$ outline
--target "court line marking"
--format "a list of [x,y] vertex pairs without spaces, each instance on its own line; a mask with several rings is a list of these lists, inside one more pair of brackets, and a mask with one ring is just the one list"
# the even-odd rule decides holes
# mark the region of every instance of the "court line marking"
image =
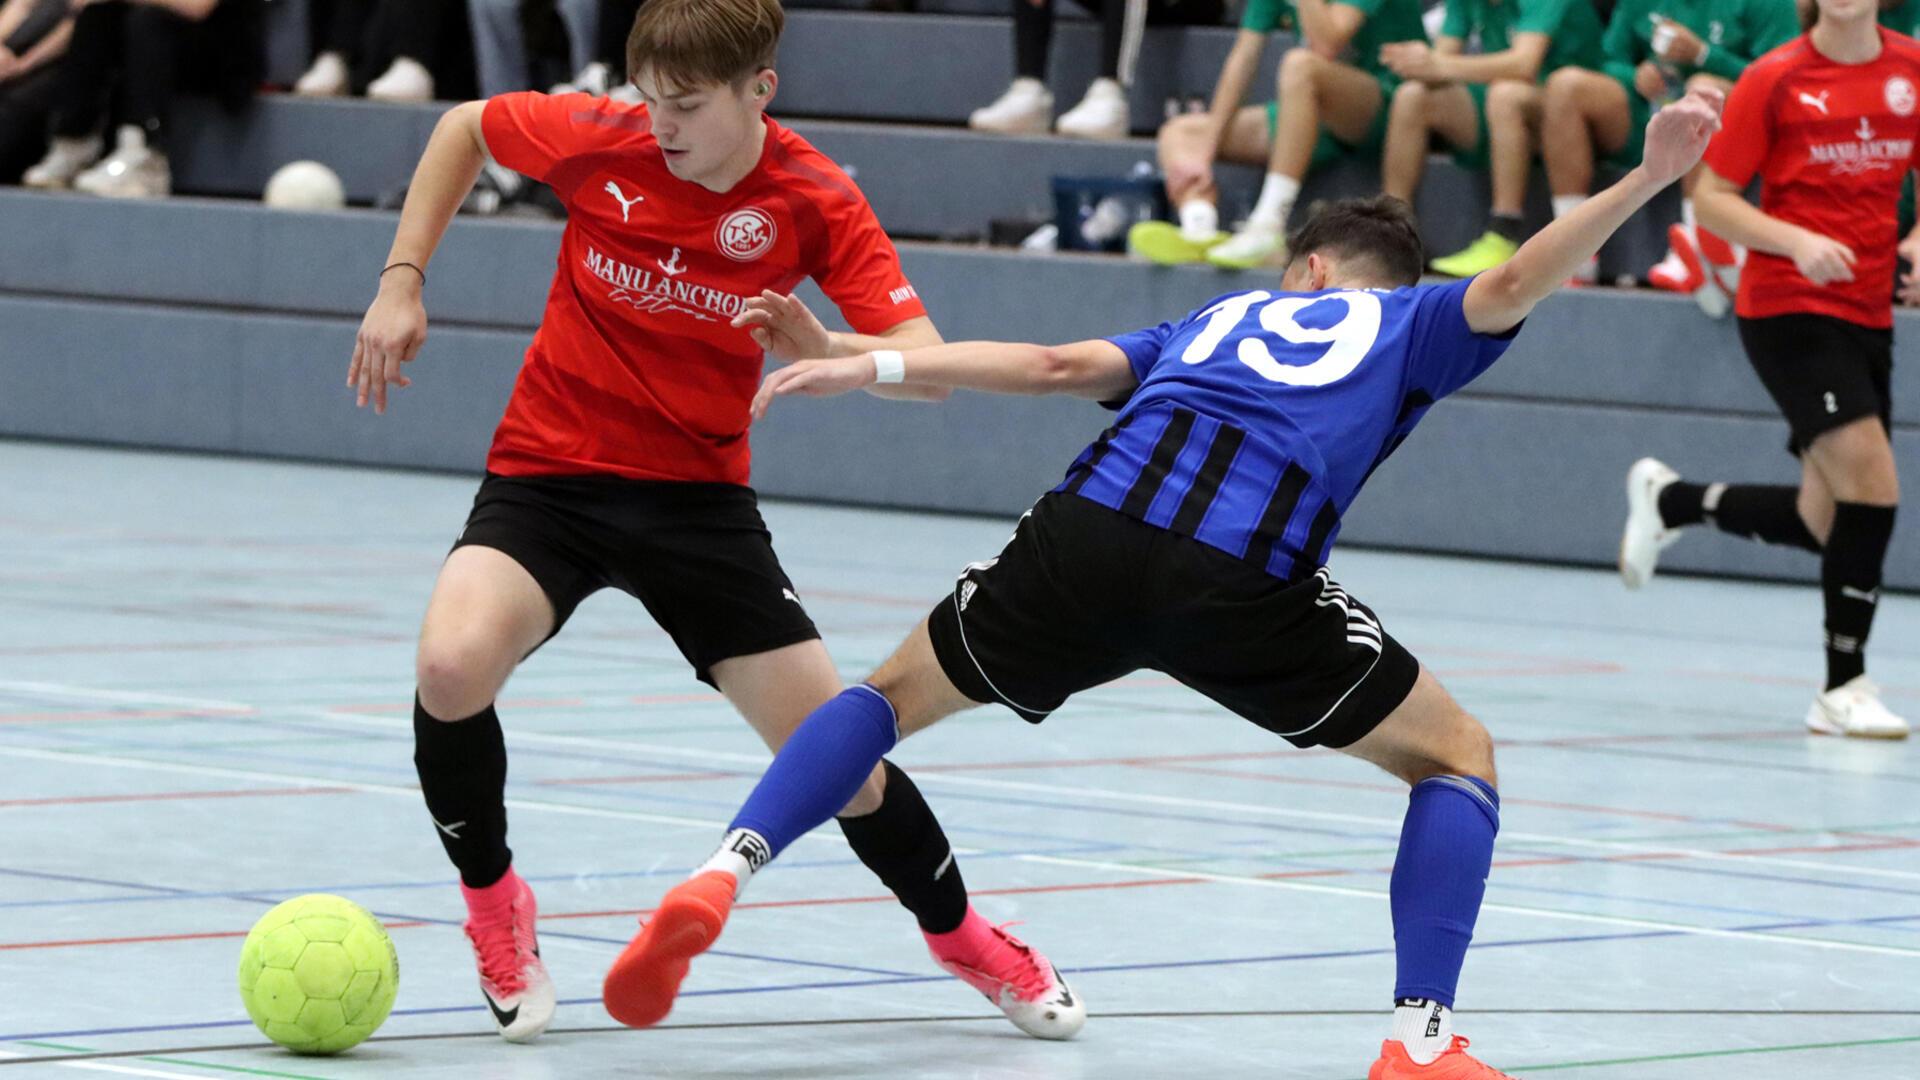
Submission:
[[[1079,786],[1048,785],[932,772],[923,776],[926,782],[1106,799],[1115,801],[1363,825],[1396,831],[1402,826],[1399,819],[1152,794]],[[1920,872],[1756,855],[1742,856],[1691,848],[1538,833],[1507,831],[1510,840],[1604,850],[1659,854],[1694,859],[1920,882]],[[625,752],[641,752],[711,763],[720,761],[751,764],[764,769],[768,760],[766,756],[583,736],[555,735],[532,732],[507,732],[507,741]],[[162,703],[224,711],[256,708],[245,703],[134,692],[97,690],[57,683],[30,681],[0,681],[0,689],[130,703]],[[530,808],[698,827],[725,827],[715,822],[528,800],[508,800],[509,809],[523,802]],[[316,706],[278,705],[274,709],[340,724],[410,731],[412,722],[343,712]],[[353,783],[358,787],[417,795],[417,788]],[[845,844],[841,838],[815,830],[805,836]],[[311,782],[278,774],[256,775],[311,786]],[[52,754],[79,754],[71,751],[39,751]],[[211,766],[180,766],[184,768],[215,769]]]
[[[1724,929],[1619,916],[1611,916],[1484,901],[1481,910],[1644,930],[1839,951],[1908,957],[1920,956],[1920,949],[1854,943],[1732,929]],[[1366,898],[1382,902],[1390,900],[1389,893],[1351,887],[1189,870],[1183,872],[1163,867],[1040,855],[1017,856],[1018,861],[1156,876],[1177,875],[1222,883]]]
[[[1001,1023],[1002,1017],[984,1014],[927,1016],[901,1016],[701,1022],[657,1025],[645,1030],[610,1024],[550,1027],[548,1036],[652,1031],[659,1032],[871,1026],[941,1023]],[[1756,1010],[1553,1008],[1471,1009],[1460,1016],[1553,1016],[1823,1018],[1842,1017],[1920,1017],[1920,1010]],[[1360,1010],[1217,1010],[1094,1012],[1088,1018],[1103,1021],[1142,1020],[1380,1018],[1384,1013],[1379,1009]],[[265,1041],[151,1049],[92,1051],[30,1057],[0,1050],[13,1060],[0,1060],[0,1066],[201,1053],[244,1052],[265,1049]],[[365,1044],[494,1039],[495,1031],[464,1031],[372,1036]],[[1920,1040],[1920,1038],[1744,1049],[1739,1054]],[[1584,1062],[1553,1066],[1530,1066],[1535,1069],[1649,1061],[1656,1059],[1638,1058],[1615,1062]],[[1701,1054],[1721,1054],[1725,1051],[1708,1051]]]
[[[0,1055],[4,1055],[4,1059],[0,1059],[0,1066],[40,1064],[52,1064],[74,1069],[155,1078],[163,1080],[204,1080],[205,1073],[165,1072],[90,1060],[67,1060],[67,1055],[55,1056],[29,1057],[14,1051],[0,1050]],[[128,1056],[147,1056],[143,1055],[123,1055]]]

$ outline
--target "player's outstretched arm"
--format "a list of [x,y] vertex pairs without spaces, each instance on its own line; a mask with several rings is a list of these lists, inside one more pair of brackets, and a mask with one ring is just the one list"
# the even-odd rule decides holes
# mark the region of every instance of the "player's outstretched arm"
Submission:
[[769,374],[753,402],[753,419],[763,418],[774,397],[797,395],[827,397],[871,387],[888,374],[888,383],[905,387],[968,389],[1016,395],[1064,394],[1106,401],[1125,396],[1138,382],[1125,352],[1107,340],[1093,340],[1059,346],[990,342],[958,342],[898,353],[863,354],[846,358],[804,361]]
[[[805,359],[843,358],[877,350],[905,350],[941,344],[943,340],[931,319],[923,315],[908,319],[876,335],[829,331],[798,297],[765,289],[758,297],[749,298],[742,313],[730,321],[735,328],[747,328],[756,344],[781,363],[792,363]],[[949,389],[936,387],[912,387],[891,384],[868,387],[875,396],[898,400],[941,401],[951,395]]]
[[1468,324],[1477,333],[1503,333],[1520,324],[1539,302],[1562,285],[1636,211],[1661,190],[1689,171],[1700,159],[1718,126],[1725,95],[1703,88],[1658,111],[1648,125],[1643,162],[1620,181],[1532,236],[1508,262],[1473,279],[1462,301]]
[[485,103],[477,101],[458,105],[440,118],[417,166],[404,203],[394,241],[383,266],[389,268],[380,275],[379,292],[366,313],[356,339],[346,385],[357,390],[356,406],[373,402],[376,413],[384,413],[389,385],[407,387],[411,381],[401,374],[401,365],[414,359],[426,339],[427,321],[421,298],[425,270],[455,213],[473,186],[487,155],[480,122]]

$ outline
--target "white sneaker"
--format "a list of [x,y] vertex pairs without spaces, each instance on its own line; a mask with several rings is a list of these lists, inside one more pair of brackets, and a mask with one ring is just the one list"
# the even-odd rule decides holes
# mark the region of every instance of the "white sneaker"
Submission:
[[386,72],[367,86],[367,97],[376,100],[405,103],[425,103],[433,100],[435,87],[432,74],[418,61],[403,56],[395,59]]
[[1593,286],[1598,283],[1599,263],[1597,254],[1588,258],[1574,273],[1565,284],[1569,287],[1582,287]]
[[77,176],[100,158],[104,150],[104,140],[97,134],[79,137],[53,137],[47,156],[24,172],[22,182],[26,187],[49,190],[57,190],[69,188]]
[[607,95],[609,99],[634,107],[643,103],[641,95],[636,86],[631,81],[623,81],[618,85],[611,88]]
[[1055,122],[1055,131],[1062,136],[1100,140],[1114,140],[1126,137],[1129,132],[1130,120],[1129,106],[1125,91],[1116,80],[1100,77],[1092,83],[1082,101]]
[[1679,539],[1681,531],[1666,528],[1658,508],[1659,495],[1668,486],[1681,478],[1677,472],[1659,460],[1649,457],[1635,461],[1626,475],[1628,514],[1620,543],[1617,564],[1623,581],[1629,589],[1640,589],[1654,576],[1661,551]]
[[596,61],[587,65],[569,81],[555,85],[549,92],[554,95],[581,92],[596,96],[606,96],[611,88],[611,71],[605,63]]
[[349,87],[349,69],[341,53],[328,51],[320,54],[306,73],[294,84],[293,90],[296,95],[324,97],[345,95]]
[[971,129],[1002,134],[1043,134],[1048,131],[1054,101],[1051,93],[1037,78],[1015,78],[1008,89],[994,102],[971,113],[967,124]]
[[113,153],[73,179],[73,189],[81,193],[112,198],[166,198],[170,193],[170,168],[165,155],[148,147],[143,129],[136,125],[122,125],[116,132],[116,147]]
[[1813,733],[1864,738],[1897,740],[1908,737],[1909,726],[1906,720],[1890,712],[1881,701],[1879,687],[1865,676],[1861,675],[1816,697],[1806,716],[1806,725]]
[[1283,266],[1287,258],[1285,238],[1281,230],[1276,227],[1248,222],[1228,238],[1208,249],[1205,257],[1210,264],[1223,269],[1244,270]]
[[464,928],[474,951],[482,992],[501,1036],[511,1042],[525,1042],[537,1037],[550,1024],[556,1007],[556,992],[539,954],[535,929],[537,906],[531,889],[522,880],[508,922],[482,928],[469,919]]

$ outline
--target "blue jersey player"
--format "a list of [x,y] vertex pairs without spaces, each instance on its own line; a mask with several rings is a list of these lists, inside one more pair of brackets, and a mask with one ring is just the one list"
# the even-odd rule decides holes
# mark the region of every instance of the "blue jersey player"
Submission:
[[1036,723],[1076,692],[1146,667],[1161,671],[1298,746],[1327,746],[1376,764],[1412,786],[1390,888],[1398,971],[1393,1024],[1369,1080],[1490,1080],[1504,1075],[1474,1059],[1450,1027],[1454,994],[1489,872],[1499,812],[1491,737],[1324,567],[1343,513],[1368,477],[1436,401],[1465,385],[1500,356],[1531,309],[1586,261],[1630,214],[1696,163],[1719,122],[1720,95],[1702,91],[1658,112],[1648,126],[1644,161],[1624,180],[1532,237],[1509,262],[1465,282],[1418,287],[1423,251],[1406,204],[1382,197],[1321,208],[1288,245],[1294,256],[1277,288],[1234,293],[1154,329],[1060,347],[976,342],[805,363],[771,374],[754,404],[761,413],[775,395],[835,395],[882,381],[1016,393],[1068,393],[1119,405],[1118,421],[1072,464],[1063,483],[1037,502],[999,557],[967,567],[956,587],[871,679],[816,709],[783,747],[707,865],[670,893],[606,976],[605,1004],[623,1022],[645,1026],[666,1016],[693,957],[713,943],[750,874],[840,809],[896,741],[960,710],[995,702]]

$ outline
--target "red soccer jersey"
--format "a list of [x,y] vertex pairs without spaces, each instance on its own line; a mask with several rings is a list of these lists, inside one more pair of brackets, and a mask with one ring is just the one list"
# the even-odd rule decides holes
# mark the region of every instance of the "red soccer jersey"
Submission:
[[582,94],[513,93],[489,99],[481,121],[486,144],[498,163],[551,185],[569,212],[546,308],[487,459],[488,470],[505,475],[609,474],[638,479],[748,483],[750,467],[749,405],[762,373],[763,355],[746,330],[728,325],[747,300],[767,288],[785,294],[806,277],[815,278],[856,331],[876,334],[926,312],[866,201],[847,175],[800,137],[768,118],[763,156],[750,174],[724,195],[670,175],[644,109]]
[[1897,236],[1896,209],[1904,177],[1915,165],[1916,136],[1920,136],[1916,86],[1920,84],[1920,42],[1882,28],[1880,56],[1867,64],[1839,64],[1821,55],[1805,35],[1755,60],[1735,86],[1705,160],[1717,174],[1743,188],[1757,172],[1763,179],[1761,207],[1767,214],[1843,242],[1858,256],[1853,281],[1816,286],[1799,273],[1790,257],[1753,252],[1742,275],[1736,311],[1748,319],[1792,313],[1819,313],[1873,328],[1891,327]]

